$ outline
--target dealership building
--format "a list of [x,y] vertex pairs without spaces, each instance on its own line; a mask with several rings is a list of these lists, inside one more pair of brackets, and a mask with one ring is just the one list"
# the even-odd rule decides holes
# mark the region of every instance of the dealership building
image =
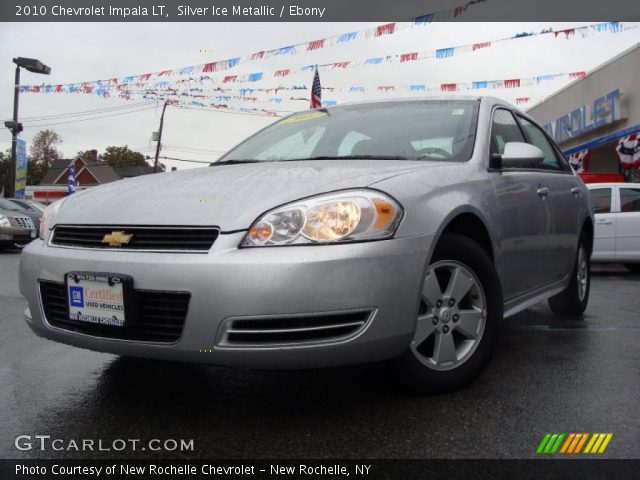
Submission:
[[528,109],[527,113],[539,122],[556,141],[577,171],[588,174],[582,178],[603,177],[602,173],[622,174],[627,181],[640,181],[640,43],[636,45],[591,71],[584,77],[575,81]]

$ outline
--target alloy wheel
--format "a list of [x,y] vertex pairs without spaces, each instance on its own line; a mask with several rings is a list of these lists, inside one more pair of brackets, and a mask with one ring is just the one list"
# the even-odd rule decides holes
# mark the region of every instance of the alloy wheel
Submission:
[[436,370],[450,370],[459,366],[471,357],[481,340],[485,328],[487,313],[487,306],[485,294],[479,279],[467,266],[453,260],[445,260],[434,263],[428,268],[424,282],[416,328],[411,348],[417,359],[427,367]]
[[584,245],[580,245],[578,256],[578,262],[576,270],[576,276],[578,292],[578,297],[581,302],[584,300],[586,294],[588,282],[589,271],[587,259],[587,256]]

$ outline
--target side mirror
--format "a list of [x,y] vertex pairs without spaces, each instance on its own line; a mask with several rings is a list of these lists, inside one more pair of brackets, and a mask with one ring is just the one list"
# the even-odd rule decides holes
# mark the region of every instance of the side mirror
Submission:
[[541,149],[533,145],[522,142],[509,142],[505,144],[504,152],[501,156],[501,160],[502,168],[538,168],[544,159],[545,156]]

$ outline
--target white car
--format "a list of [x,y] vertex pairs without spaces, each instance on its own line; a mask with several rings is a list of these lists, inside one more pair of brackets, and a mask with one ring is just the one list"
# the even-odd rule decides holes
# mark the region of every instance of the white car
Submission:
[[592,262],[609,262],[622,263],[630,270],[634,272],[640,272],[640,183],[596,183],[587,185],[590,190],[595,217],[595,242],[592,257]]

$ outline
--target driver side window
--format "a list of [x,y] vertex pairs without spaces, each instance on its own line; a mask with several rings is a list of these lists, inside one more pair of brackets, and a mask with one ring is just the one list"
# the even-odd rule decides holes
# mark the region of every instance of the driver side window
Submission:
[[490,143],[490,154],[503,154],[506,143],[511,142],[525,142],[524,136],[511,112],[505,109],[495,109],[493,116]]
[[519,117],[522,127],[528,138],[529,143],[538,147],[543,152],[545,157],[540,166],[542,169],[549,170],[563,170],[555,150],[541,129],[521,116]]

